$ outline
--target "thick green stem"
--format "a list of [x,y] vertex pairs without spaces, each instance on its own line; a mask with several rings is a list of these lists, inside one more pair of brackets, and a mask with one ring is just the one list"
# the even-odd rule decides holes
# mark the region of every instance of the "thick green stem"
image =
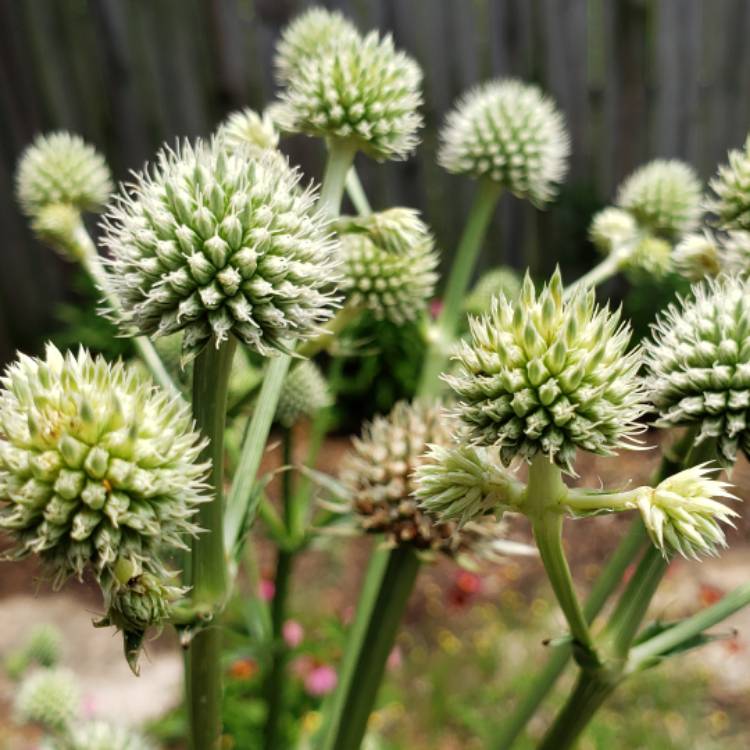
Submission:
[[580,289],[587,287],[593,288],[615,275],[626,265],[634,250],[643,239],[640,234],[634,239],[615,248],[597,265],[566,288],[564,294],[565,299],[569,298]]
[[[545,666],[534,678],[528,689],[520,699],[511,716],[502,726],[492,745],[496,750],[509,750],[524,728],[564,671],[572,652],[570,644],[561,644],[555,647]],[[638,520],[632,524],[593,586],[584,607],[584,616],[590,625],[621,581],[625,571],[639,550],[643,548],[647,536],[644,525]]]
[[418,392],[422,396],[436,395],[440,390],[439,376],[446,364],[448,357],[448,350],[456,331],[465,296],[489,225],[502,190],[497,184],[490,181],[484,181],[479,184],[473,205],[457,250],[443,296],[443,306],[432,335],[430,345],[425,357]]
[[[193,539],[187,567],[187,583],[192,586],[191,595],[194,605],[210,607],[216,616],[222,612],[228,593],[228,585],[223,533],[223,443],[225,424],[228,381],[236,340],[232,337],[216,347],[212,340],[195,360],[193,375],[193,411],[197,427],[208,442],[201,458],[211,461],[210,485],[213,498],[200,506],[197,521],[203,532]],[[187,693],[189,701],[190,741],[193,750],[219,750],[221,734],[221,631],[215,626],[198,632],[192,640],[187,657]]]
[[331,218],[335,218],[339,215],[341,202],[349,171],[352,166],[357,149],[354,143],[339,139],[329,139],[328,144],[328,155],[318,205],[320,211]]
[[419,569],[419,558],[409,546],[403,546],[390,551],[378,550],[372,556],[339,673],[339,683],[330,705],[320,750],[356,750],[360,747],[383,674],[388,656],[393,646],[396,633]]

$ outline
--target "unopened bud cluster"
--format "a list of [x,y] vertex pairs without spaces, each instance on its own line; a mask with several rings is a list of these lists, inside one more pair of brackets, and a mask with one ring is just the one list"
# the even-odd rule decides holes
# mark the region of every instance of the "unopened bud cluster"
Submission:
[[331,405],[332,401],[326,380],[317,365],[309,360],[303,360],[291,368],[284,381],[277,405],[275,419],[283,427],[290,428],[303,417],[312,417],[319,411]]

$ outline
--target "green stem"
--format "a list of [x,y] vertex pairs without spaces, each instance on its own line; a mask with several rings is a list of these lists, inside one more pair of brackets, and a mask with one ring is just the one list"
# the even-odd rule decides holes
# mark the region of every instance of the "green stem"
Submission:
[[501,193],[501,189],[495,182],[484,181],[479,184],[472,208],[455,256],[443,297],[443,307],[435,326],[423,366],[418,392],[422,396],[436,395],[440,390],[439,376],[446,364],[448,357],[448,349],[455,334],[465,295],[471,279],[482,244]]
[[390,551],[378,550],[372,556],[339,673],[339,682],[330,705],[319,750],[356,750],[360,747],[383,674],[388,656],[392,649],[396,633],[419,569],[419,558],[409,546],[403,546]]
[[[502,726],[492,745],[496,750],[509,750],[524,728],[564,671],[572,652],[570,644],[560,644],[554,648],[544,668],[536,675],[528,689],[520,699],[511,716]],[[639,550],[643,548],[647,536],[644,525],[638,520],[632,524],[592,587],[588,598],[584,606],[584,616],[589,624],[594,620],[621,581],[625,571]]]
[[339,215],[341,202],[349,171],[352,166],[357,149],[354,143],[339,139],[328,139],[328,154],[318,206],[321,212],[331,218],[335,218]]
[[346,181],[346,191],[357,213],[364,216],[371,213],[371,207],[359,178],[356,168],[352,166],[347,174]]
[[[200,505],[197,522],[204,532],[193,538],[187,568],[187,583],[192,586],[191,597],[196,606],[205,605],[218,615],[224,607],[228,593],[227,573],[222,530],[223,520],[223,443],[225,423],[228,381],[236,340],[232,336],[217,347],[212,340],[195,360],[193,375],[193,410],[196,426],[208,441],[201,458],[211,462],[209,481],[213,496],[210,502]],[[219,750],[221,734],[221,632],[216,626],[198,632],[192,640],[187,658],[187,694],[189,699],[190,743],[193,750]]]
[[569,298],[580,289],[585,287],[594,288],[606,280],[617,274],[620,269],[622,259],[615,251],[608,255],[597,265],[571,284],[567,286],[564,292],[564,297]]

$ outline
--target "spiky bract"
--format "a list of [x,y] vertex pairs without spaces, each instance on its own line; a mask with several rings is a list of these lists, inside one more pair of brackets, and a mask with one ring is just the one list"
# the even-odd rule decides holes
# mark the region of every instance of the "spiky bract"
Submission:
[[276,422],[289,429],[302,417],[312,417],[320,410],[331,405],[332,401],[327,382],[317,365],[309,360],[303,360],[291,368],[284,381],[277,405],[276,412]]
[[563,118],[552,101],[535,86],[512,79],[501,79],[477,86],[464,95],[448,115],[440,136],[439,163],[450,172],[467,174],[475,178],[488,178],[519,197],[526,198],[539,207],[553,199],[557,185],[565,176],[570,148],[569,138]]
[[257,158],[248,153],[228,152],[218,138],[211,142],[181,143],[175,150],[163,148],[152,167],[135,176],[134,182],[115,200],[104,221],[104,240],[111,253],[110,269],[113,286],[120,299],[123,312],[123,327],[159,337],[184,328],[183,353],[189,360],[213,338],[217,345],[231,333],[261,355],[288,349],[290,341],[314,337],[334,310],[332,287],[336,280],[337,255],[327,233],[326,219],[315,210],[315,191],[299,187],[300,174],[274,151]]

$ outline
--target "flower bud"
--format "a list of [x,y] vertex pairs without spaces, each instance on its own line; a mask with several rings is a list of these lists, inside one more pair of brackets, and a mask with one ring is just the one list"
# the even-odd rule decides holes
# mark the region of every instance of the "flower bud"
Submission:
[[312,417],[319,411],[331,405],[332,400],[327,383],[319,368],[311,360],[303,360],[291,368],[284,381],[276,409],[276,421],[286,428],[291,428],[301,417]]
[[144,375],[119,363],[112,365],[82,349],[76,354],[63,355],[50,343],[42,360],[21,355],[0,380],[0,498],[4,505],[0,514],[0,526],[15,543],[8,555],[17,559],[37,552],[59,587],[71,574],[80,578],[88,567],[102,580],[106,580],[120,559],[140,560],[158,569],[157,551],[165,546],[184,547],[183,535],[198,531],[191,520],[200,502],[204,502],[204,477],[208,467],[198,462],[202,441],[193,429],[189,406],[176,397],[158,391]]
[[720,166],[717,174],[709,183],[713,194],[707,201],[706,210],[715,216],[717,227],[726,230],[750,230],[750,137],[748,137],[742,149],[731,150],[728,155],[728,163]]
[[287,350],[290,337],[301,341],[314,336],[334,312],[333,286],[337,280],[335,247],[328,236],[326,219],[315,209],[315,193],[299,187],[300,174],[274,151],[259,157],[229,153],[218,138],[210,143],[180,144],[175,151],[165,147],[152,168],[137,175],[133,184],[117,200],[104,220],[104,240],[111,253],[110,269],[113,286],[123,309],[122,327],[148,335],[166,335],[183,329],[183,355],[186,360],[198,353],[212,338],[217,344],[231,333],[260,355]]
[[699,281],[707,277],[713,277],[719,274],[721,270],[721,259],[719,245],[715,237],[707,231],[688,234],[675,247],[672,257],[674,267],[680,274],[691,281]]
[[607,207],[596,214],[591,223],[589,231],[589,237],[598,250],[606,254],[631,242],[636,238],[638,231],[638,226],[632,215],[623,209],[612,207]]
[[81,211],[98,211],[106,203],[113,188],[110,171],[102,156],[91,146],[85,143],[79,136],[60,131],[37,137],[21,156],[16,173],[16,194],[22,210],[29,217],[35,217],[42,208],[54,204],[67,204]]
[[530,460],[540,451],[566,471],[572,473],[576,447],[600,455],[611,455],[621,446],[632,444],[632,437],[643,429],[637,421],[645,409],[641,380],[637,377],[642,355],[638,349],[629,350],[630,326],[621,323],[619,314],[597,307],[592,290],[582,290],[564,302],[559,269],[538,296],[527,273],[520,296],[512,299],[502,294],[496,297],[488,314],[471,320],[471,339],[460,344],[454,358],[460,367],[457,373],[443,376],[458,397],[456,412],[463,424],[466,439],[473,445],[497,446],[506,466],[517,456]]
[[420,114],[422,73],[416,62],[403,52],[396,50],[390,35],[381,38],[376,31],[362,38],[357,34],[341,34],[330,44],[307,56],[291,73],[281,97],[282,106],[278,110],[278,124],[285,130],[349,142],[376,160],[403,159],[414,150],[418,141],[416,133],[423,121]]
[[515,270],[506,266],[498,266],[487,271],[482,275],[464,301],[464,310],[473,315],[479,315],[490,311],[492,298],[502,293],[509,299],[517,297],[521,289],[521,281]]
[[279,141],[279,135],[272,120],[267,111],[260,115],[250,108],[246,108],[230,114],[217,130],[217,138],[223,141],[228,149],[244,149],[247,154],[257,157],[268,151],[272,151],[277,148]]
[[75,675],[67,669],[42,669],[30,673],[21,683],[14,700],[14,712],[19,723],[30,723],[37,724],[52,732],[65,732],[76,718],[80,709],[81,695]]
[[636,503],[652,542],[666,557],[675,552],[687,558],[697,558],[702,555],[716,555],[717,548],[726,546],[725,535],[718,522],[733,525],[731,519],[739,514],[714,498],[736,499],[728,490],[729,484],[711,478],[712,469],[704,464],[681,472],[666,479],[655,488],[641,487]]
[[750,315],[750,292],[747,281],[732,277],[721,276],[693,287],[693,296],[671,305],[657,318],[650,341],[645,344],[645,360],[648,372],[647,391],[659,414],[657,425],[661,427],[692,426],[698,428],[698,442],[708,439],[716,439],[720,460],[726,465],[734,464],[738,448],[750,455],[750,430],[747,423],[747,416],[750,405],[750,333],[747,326]]
[[565,176],[570,148],[569,138],[562,116],[553,103],[537,87],[512,79],[499,79],[477,86],[461,97],[447,117],[440,135],[441,144],[438,161],[447,171],[491,180],[521,198],[528,198],[534,205],[541,206],[553,199],[556,186]]
[[692,167],[680,161],[657,159],[638,169],[623,182],[619,189],[616,204],[633,216],[641,229],[655,234],[673,242],[697,228],[701,213],[701,184]]

